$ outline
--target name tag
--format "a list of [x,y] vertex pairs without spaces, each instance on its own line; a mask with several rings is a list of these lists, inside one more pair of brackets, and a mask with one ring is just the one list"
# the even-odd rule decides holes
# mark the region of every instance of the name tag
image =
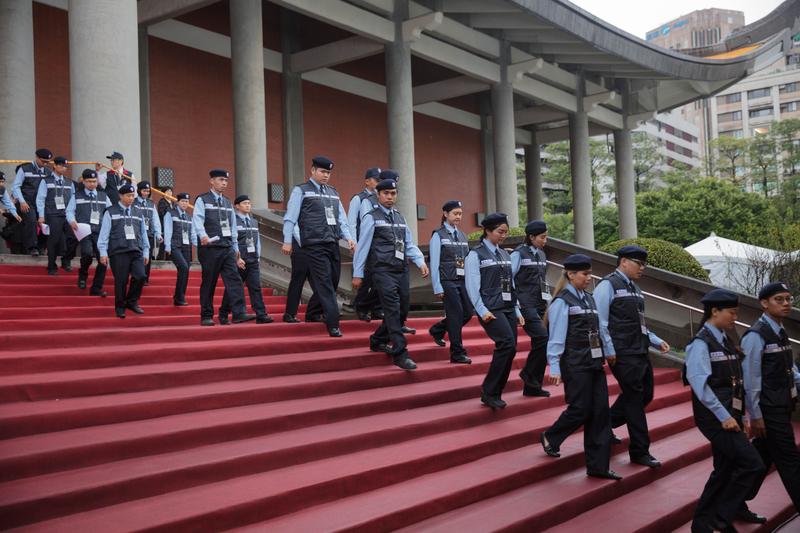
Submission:
[[325,211],[326,221],[328,225],[332,225],[333,226],[337,225],[337,223],[333,208],[332,206],[327,206],[326,208],[325,206]]
[[60,210],[65,209],[64,197],[62,196],[55,196],[55,204],[56,208]]
[[246,249],[248,253],[255,253],[256,251],[256,247],[253,239],[251,238],[247,238],[246,241]]
[[189,232],[183,229],[182,234],[182,244],[185,245],[189,245],[190,243],[189,238],[190,240]]
[[603,354],[599,336],[599,332],[594,331],[589,333],[589,338],[591,349],[591,357],[594,359],[602,358]]
[[404,251],[405,245],[404,241],[395,241],[395,258],[397,259],[404,260],[405,258],[405,253]]
[[741,412],[743,409],[743,403],[741,399],[735,396],[732,400],[732,406],[733,410]]
[[642,334],[646,335],[648,334],[648,330],[646,326],[645,317],[644,313],[640,312],[638,313],[639,317],[641,332]]
[[502,292],[502,300],[505,301],[510,301],[512,300],[512,296],[510,292]]
[[465,269],[463,268],[458,268],[457,266],[456,271],[456,275],[461,277],[465,276]]
[[222,236],[225,237],[231,237],[232,233],[229,221],[226,219],[221,219],[220,223],[221,227]]
[[134,229],[132,225],[127,225],[127,223],[124,227],[125,235],[126,239],[130,240],[134,240],[136,238]]
[[99,215],[99,211],[91,211],[90,216],[90,224],[95,225],[99,224],[100,220]]

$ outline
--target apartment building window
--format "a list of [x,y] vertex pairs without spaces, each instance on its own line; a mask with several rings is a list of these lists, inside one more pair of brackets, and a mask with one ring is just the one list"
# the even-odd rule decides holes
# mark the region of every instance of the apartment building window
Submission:
[[749,112],[749,117],[751,118],[768,117],[773,115],[773,107],[763,107],[765,108],[751,109]]
[[734,130],[730,130],[718,132],[720,137],[725,136],[730,136],[736,138],[742,138],[743,136],[743,130],[741,129],[738,129]]
[[788,55],[786,59],[787,65],[795,65],[800,63],[800,55],[794,54],[790,54],[792,55]]
[[730,104],[734,103],[741,102],[741,93],[737,92],[738,93],[734,93],[720,96],[717,97],[717,105],[724,104]]
[[781,94],[785,94],[792,93],[798,91],[798,83],[796,82],[793,82],[782,85],[779,86],[779,93]]
[[800,101],[793,101],[791,102],[784,103],[780,105],[780,113],[793,112],[800,110]]
[[718,115],[718,122],[727,122],[738,121],[742,120],[742,111],[734,111],[732,112],[723,113]]
[[766,87],[758,89],[748,91],[747,96],[748,94],[748,100],[756,99],[758,98],[769,97],[771,93],[771,87]]

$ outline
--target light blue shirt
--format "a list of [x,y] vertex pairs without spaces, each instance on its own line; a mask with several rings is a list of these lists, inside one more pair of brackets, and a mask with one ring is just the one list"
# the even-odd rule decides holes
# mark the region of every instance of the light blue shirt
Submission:
[[[12,189],[12,193],[14,197],[21,203],[26,203],[26,202],[22,193],[21,188],[25,178],[24,171],[21,166],[17,171],[15,179],[13,183]],[[45,168],[46,167],[39,167],[34,161],[32,163],[37,172]]]
[[[597,308],[599,318],[601,339],[606,356],[615,356],[616,352],[609,330],[609,322],[610,306],[614,296],[614,290],[610,281],[604,279],[598,283],[593,293],[593,295]],[[648,336],[650,344],[655,347],[659,347],[664,341],[648,329]],[[623,273],[619,270],[616,271],[626,283],[630,283],[630,279]]]
[[[522,258],[520,253],[515,249],[510,255],[512,264],[512,276],[516,276],[520,269],[521,265]],[[538,256],[541,261],[546,261],[544,250],[529,245],[529,248],[533,254]]]
[[[283,232],[284,240],[284,244],[291,244],[294,235],[294,230],[298,225],[299,216],[303,198],[303,193],[299,186],[293,188],[287,205],[287,209],[284,218]],[[347,240],[352,240],[347,216],[340,200],[337,200],[338,208],[339,238]],[[314,179],[309,178],[308,182],[314,185],[318,193],[321,191],[321,186]],[[298,232],[295,238],[302,247]]]
[[[108,256],[108,247],[112,222],[110,212],[106,211],[103,216],[97,244],[99,254],[102,257]],[[141,228],[141,232],[143,247],[143,256],[148,259],[149,256],[149,242],[147,238],[145,222],[143,218],[140,218]],[[129,209],[120,202],[117,204],[124,210]],[[134,205],[129,208],[133,209]]]
[[[707,343],[700,339],[695,339],[687,346],[685,359],[686,369],[686,376],[694,393],[703,405],[711,411],[721,423],[732,416],[721,403],[706,381],[712,375],[710,356]],[[707,323],[703,325],[719,343],[723,344],[724,333],[712,325]]]
[[[76,201],[74,193],[70,199],[66,207],[66,221],[71,224],[71,223],[76,221],[75,212],[76,214]],[[97,189],[93,190],[85,189],[85,193],[90,196],[93,194],[95,199],[97,199]],[[106,209],[112,205],[107,196],[104,204]]]
[[[441,284],[439,268],[440,264],[441,250],[441,239],[438,232],[434,232],[431,237],[429,245],[430,265],[430,274],[434,294],[442,294],[444,290]],[[458,229],[444,221],[443,226],[452,236]]]
[[[567,303],[561,298],[554,298],[547,309],[548,329],[547,360],[550,367],[550,376],[560,376],[560,360],[564,353],[565,349],[569,318]],[[565,288],[579,299],[584,299],[585,291],[579,291],[572,284],[568,283]],[[606,353],[604,357],[610,357]]]
[[[355,233],[358,226],[358,220],[363,216],[360,214],[362,201],[357,193],[350,201],[347,216],[349,226],[353,233]],[[370,191],[367,187],[362,191],[373,195],[375,191]]]
[[[257,221],[248,214],[237,213],[239,216],[248,221],[250,228],[254,228],[258,231],[259,226]],[[256,254],[260,259],[261,253],[260,235],[257,234],[255,237],[255,242]]]
[[[47,182],[43,178],[37,191],[36,202],[37,212],[39,217],[45,217],[45,204],[47,193]],[[57,185],[61,180],[61,185],[68,183],[72,193],[73,198],[75,193],[74,183],[70,180],[53,172],[52,175],[56,181]]]
[[[762,379],[762,359],[765,343],[762,336],[754,332],[748,332],[742,339],[741,346],[745,356],[743,363],[743,374],[746,405],[752,419],[761,419],[763,416],[760,409],[760,398]],[[768,324],[778,336],[782,326],[766,314],[763,314],[760,319]],[[793,363],[792,368],[795,386],[800,388],[800,375],[797,365]]]
[[[480,271],[480,261],[476,251],[470,251],[465,260],[465,282],[468,296],[478,316],[482,318],[485,315],[490,312],[483,302],[480,295],[481,278]],[[485,238],[482,242],[492,254],[495,254],[497,247]],[[518,302],[515,305],[515,311],[517,318],[522,316]],[[514,287],[513,277],[511,283]]]
[[[146,209],[150,214],[150,227],[153,228],[155,242],[162,238],[162,229],[156,206],[157,205],[153,204],[152,209]],[[141,197],[136,197],[134,206],[135,205],[139,206],[144,212],[145,199]]]
[[373,195],[373,196],[365,198],[361,203],[359,213],[360,217],[363,219],[365,215],[373,210],[378,203],[377,196]]
[[[203,200],[195,202],[192,220],[196,237],[198,241],[204,237],[208,237],[204,227],[205,217],[205,204]],[[232,246],[237,255],[239,253],[238,244],[238,237],[236,220],[235,215],[235,209],[231,206],[230,222]],[[211,193],[218,204],[223,196],[212,190],[211,189]]]
[[[373,217],[369,216],[363,219],[361,225],[361,234],[356,249],[353,262],[353,278],[364,278],[364,273],[366,261],[371,247],[372,240],[374,233],[374,221]],[[406,224],[404,235],[404,246],[406,259],[413,261],[416,266],[420,269],[424,264],[424,256],[415,244],[411,232]],[[389,214],[390,210],[380,206],[384,213]]]
[[[171,211],[166,211],[164,218],[164,248],[165,252],[171,252],[171,246],[173,230],[173,223]],[[194,224],[190,224],[190,244],[197,247],[197,236],[195,231]],[[186,214],[186,212],[179,207],[175,206],[179,213]],[[192,220],[191,216],[187,216],[187,220]]]
[[16,208],[9,195],[7,189],[0,198],[0,201],[5,208],[14,216],[18,216]]

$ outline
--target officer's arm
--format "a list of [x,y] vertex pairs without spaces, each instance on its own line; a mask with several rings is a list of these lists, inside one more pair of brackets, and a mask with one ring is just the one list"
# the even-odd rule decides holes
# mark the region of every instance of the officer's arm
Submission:
[[45,211],[44,209],[45,205],[45,200],[47,192],[47,185],[46,180],[42,179],[39,185],[37,192],[36,201],[37,213],[40,218],[44,217]]
[[712,411],[712,412],[721,423],[731,417],[731,415],[721,403],[706,381],[712,375],[710,357],[708,350],[707,344],[700,339],[696,339],[686,347],[686,376],[694,393],[705,407]]
[[347,217],[348,223],[351,231],[355,231],[360,214],[359,216],[361,200],[359,196],[355,195],[351,200],[349,206]]
[[442,294],[444,291],[440,281],[439,267],[440,263],[440,256],[441,240],[438,233],[434,232],[431,237],[429,245],[430,265],[430,273],[433,291],[434,294]]
[[613,295],[613,288],[610,281],[606,280],[602,280],[596,287],[593,296],[596,304],[599,319],[600,333],[604,353],[606,357],[615,356],[616,354],[609,331],[609,319],[610,307]]
[[21,191],[21,186],[25,179],[24,175],[24,171],[21,166],[17,171],[15,179],[13,183],[12,192],[13,196],[20,202],[18,203],[24,203],[25,201],[24,197]]
[[362,220],[360,232],[360,238],[357,244],[353,261],[353,278],[364,278],[364,270],[374,233],[374,219],[369,215]]
[[107,174],[108,173],[105,172],[98,174],[98,182],[99,186],[102,190],[106,190],[107,180]]
[[238,255],[240,253],[238,243],[238,228],[235,211],[233,208],[230,213],[230,217],[231,237],[232,241],[233,249]]
[[0,199],[2,203],[13,216],[17,216],[17,212],[16,208],[9,195],[7,191],[5,191]]
[[347,217],[342,204],[339,200],[339,213],[338,217],[340,229],[340,235],[342,239],[349,240],[353,240],[353,238],[348,221]]
[[98,251],[101,257],[107,256],[110,231],[111,227],[111,218],[109,212],[105,212],[102,221],[97,243]]
[[255,242],[257,257],[259,257],[260,259],[261,254],[260,231],[260,224],[258,220],[254,219],[253,220],[255,223],[256,233],[255,238],[256,244]]
[[111,207],[112,205],[111,201],[110,200],[107,195],[105,202],[106,209]]
[[154,229],[154,236],[157,242],[162,236],[162,229],[160,219],[156,210],[154,205],[154,207],[151,211],[152,218],[151,219],[151,224]]
[[361,201],[359,211],[359,215],[363,221],[364,216],[372,210],[372,205],[368,197]]
[[171,245],[173,226],[172,220],[171,213],[167,212],[164,216],[164,251],[169,253],[171,250]]
[[548,328],[547,359],[550,366],[550,376],[560,376],[560,360],[565,350],[568,321],[568,307],[565,301],[559,298],[552,301],[547,311]]
[[292,240],[293,231],[298,221],[302,199],[302,190],[297,186],[295,186],[292,191],[287,205],[287,209],[284,218],[283,232],[284,244],[291,244]]
[[193,223],[189,225],[190,229],[190,241],[193,246],[198,246],[198,239],[197,232],[196,232],[194,224]]
[[425,265],[424,256],[417,246],[414,242],[410,229],[406,225],[404,237],[405,241],[404,245],[407,257],[419,268]]
[[75,215],[76,207],[76,202],[73,194],[68,202],[65,210],[66,214],[66,221],[71,224],[76,221]]
[[520,269],[521,263],[521,254],[515,250],[510,254],[511,260],[512,278],[515,278]]
[[741,347],[745,357],[742,363],[743,377],[745,392],[746,409],[752,420],[757,420],[762,418],[762,414],[760,408],[760,394],[762,386],[762,356],[765,344],[762,337],[758,333],[750,332],[744,335],[741,341]]
[[143,215],[140,219],[141,232],[143,245],[143,255],[145,258],[149,258],[149,253],[150,249],[149,240],[147,237],[147,229],[144,216]]
[[192,224],[198,239],[209,238],[205,231],[204,224],[205,217],[204,206],[204,201],[198,197],[195,202],[192,218]]
[[478,256],[476,252],[470,251],[465,260],[465,283],[469,299],[479,317],[485,316],[489,311],[482,301],[480,294],[480,264]]

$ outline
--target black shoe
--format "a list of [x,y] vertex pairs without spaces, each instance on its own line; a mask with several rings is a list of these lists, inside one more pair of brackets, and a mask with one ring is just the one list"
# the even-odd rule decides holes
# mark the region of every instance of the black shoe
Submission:
[[451,355],[450,360],[451,363],[464,364],[471,364],[472,360],[465,354],[459,354],[455,355]]
[[190,304],[184,300],[174,300],[174,306],[187,306]]
[[131,310],[132,311],[137,314],[144,314],[144,310],[136,303],[126,304],[126,308]]
[[262,324],[270,323],[274,322],[274,320],[271,316],[267,315],[263,315],[261,316],[257,316],[256,318],[256,322]]
[[443,335],[435,335],[429,328],[429,333],[433,339],[434,343],[439,346],[442,347],[446,346],[446,343],[443,338]]
[[612,445],[618,445],[622,444],[622,439],[620,438],[616,435],[612,433],[611,442]]
[[500,398],[490,397],[486,395],[481,395],[481,402],[485,405],[493,409],[504,409],[508,404]]
[[306,315],[305,320],[305,322],[310,323],[316,323],[323,322],[323,320],[322,316],[316,315],[318,316],[310,316]]
[[540,436],[540,441],[542,445],[543,450],[548,456],[553,457],[560,457],[560,453],[558,449],[552,446],[546,438],[544,431]]
[[245,313],[245,314],[233,317],[232,322],[235,324],[251,321],[257,319],[256,315],[252,314],[249,314]]
[[383,320],[384,318],[384,312],[381,310],[373,310],[371,313],[371,318],[375,320]]
[[30,255],[33,257],[37,257],[41,254],[40,253],[38,249],[34,249],[30,250]]
[[329,336],[332,337],[343,337],[343,335],[339,327],[332,327],[328,329]]
[[416,329],[406,326],[402,326],[401,331],[404,335],[405,334],[415,335],[417,331]]
[[610,469],[606,471],[593,471],[587,470],[587,476],[592,477],[614,480],[618,481],[622,479],[622,476],[621,476],[612,470]]
[[549,397],[552,395],[549,391],[539,388],[532,388],[527,385],[523,386],[523,396],[530,397]]
[[390,354],[390,346],[386,343],[377,343],[377,344],[370,342],[370,351],[374,352]]
[[90,291],[90,295],[94,296],[98,296],[103,298],[107,297],[107,292],[101,289],[91,289]]
[[72,272],[72,268],[70,264],[62,264],[62,269],[67,272]]
[[652,468],[657,468],[662,466],[661,462],[657,460],[651,455],[648,454],[643,456],[635,458],[631,458],[631,462]]
[[289,313],[284,313],[283,316],[283,322],[288,323],[298,323],[301,321],[296,318],[296,316],[288,314]]
[[402,356],[393,358],[393,364],[404,370],[413,370],[417,369],[416,363],[410,358],[406,356]]
[[361,312],[357,312],[357,316],[358,320],[366,322],[370,322],[371,321],[371,317],[369,313]]
[[767,517],[753,513],[750,509],[745,507],[745,508],[739,510],[735,517],[736,520],[744,522],[758,524],[762,524],[767,522]]
[[116,307],[115,309],[115,313],[118,318],[123,319],[124,319],[126,315],[125,312],[125,308],[121,307]]
[[82,278],[79,278],[78,281],[78,288],[81,289],[85,289],[86,287],[86,279]]
[[719,518],[716,518],[711,521],[711,526],[714,531],[719,531],[722,533],[736,533],[737,529],[731,524],[726,523],[725,521]]
[[48,268],[47,274],[51,276],[56,276],[57,274],[57,270],[49,270]]
[[203,326],[214,326],[215,324],[212,318],[205,318],[205,319],[201,319],[200,325]]
[[229,325],[230,323],[229,318],[226,314],[226,316],[221,315],[217,317],[220,324],[221,325]]

